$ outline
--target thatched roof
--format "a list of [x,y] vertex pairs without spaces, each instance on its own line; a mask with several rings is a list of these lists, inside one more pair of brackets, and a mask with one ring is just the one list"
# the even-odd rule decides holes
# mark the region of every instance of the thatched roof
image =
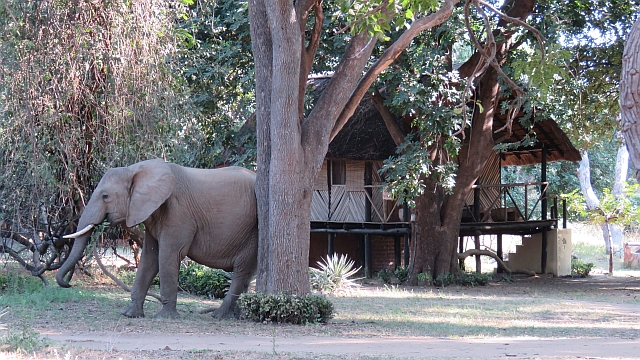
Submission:
[[[328,150],[326,157],[357,160],[383,160],[395,154],[396,146],[391,136],[388,131],[383,119],[370,97],[365,96],[359,105],[355,113],[347,122],[330,144]],[[320,94],[325,89],[331,77],[310,78],[309,84],[313,89],[316,94]],[[403,126],[400,120],[396,119],[397,124],[402,128]]]
[[[537,141],[533,145],[523,146],[513,150],[504,151],[500,154],[503,166],[510,165],[526,165],[542,163],[542,146],[545,145],[547,149],[547,162],[563,160],[580,162],[581,158],[579,151],[573,145],[567,136],[553,119],[547,119],[535,122],[532,126],[523,126],[516,118],[512,125],[512,134],[506,139],[502,140],[502,143],[515,143],[524,139],[527,134],[534,135]],[[505,123],[506,119],[506,115],[497,115],[494,119],[494,129],[500,129]],[[506,131],[494,134],[494,139],[501,139],[506,135]]]
[[[358,160],[383,160],[395,154],[396,146],[380,114],[369,97],[364,97],[357,110],[330,144],[326,157],[331,158],[340,158]],[[517,117],[513,122],[511,135],[505,139],[506,131],[494,134],[495,141],[502,139],[502,143],[515,143],[525,139],[526,135],[534,136],[537,141],[532,145],[521,147],[514,150],[503,151],[501,155],[502,165],[523,165],[536,164],[542,162],[542,144],[546,145],[548,162],[561,160],[580,161],[580,154],[554,120],[548,119],[536,122],[533,126],[523,126]],[[330,77],[310,78],[309,85],[313,87],[315,93],[320,94],[328,84]],[[502,128],[506,120],[506,115],[499,114],[494,119],[494,130]],[[395,118],[400,128],[404,127],[401,119]]]

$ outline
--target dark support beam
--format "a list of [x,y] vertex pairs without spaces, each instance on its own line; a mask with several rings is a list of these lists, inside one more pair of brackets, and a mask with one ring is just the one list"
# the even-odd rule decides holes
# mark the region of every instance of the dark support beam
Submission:
[[[459,253],[463,253],[464,251],[464,236],[460,236],[459,239]],[[459,267],[462,271],[466,270],[464,268],[464,261],[463,259],[459,259]]]
[[[497,255],[499,259],[504,260],[503,257],[503,241],[502,234],[497,234]],[[497,272],[500,273],[504,272],[503,271],[502,267],[498,264],[497,268]]]
[[[547,262],[547,234],[548,228],[543,228],[542,235],[541,263],[541,269],[542,273],[545,273]],[[542,151],[541,174],[541,182],[547,182],[547,146],[543,143]],[[547,220],[547,187],[543,185],[542,194],[541,211],[542,209],[541,218],[542,221]]]
[[365,258],[365,277],[367,278],[371,278],[372,276],[372,267],[371,246],[371,239],[369,234],[365,234],[364,236]]
[[405,234],[404,239],[404,267],[407,268],[408,268],[410,259],[409,240],[409,234]]
[[[404,268],[408,268],[409,267],[410,255],[409,245],[410,239],[410,233],[406,233],[404,236]],[[403,204],[403,220],[405,223],[409,222],[410,218],[408,203],[405,201]]]
[[[477,273],[481,273],[482,272],[481,263],[481,259],[480,255],[475,255],[476,267],[476,271]],[[475,235],[474,238],[475,245],[475,249],[480,250],[480,237],[479,235]]]
[[401,266],[401,246],[400,237],[396,236],[394,238],[394,268],[396,269]]
[[328,233],[328,255],[333,256],[333,255],[335,252],[334,243],[335,233]]
[[565,229],[567,228],[567,208],[566,199],[563,199],[562,202],[563,209],[562,214],[562,228]]

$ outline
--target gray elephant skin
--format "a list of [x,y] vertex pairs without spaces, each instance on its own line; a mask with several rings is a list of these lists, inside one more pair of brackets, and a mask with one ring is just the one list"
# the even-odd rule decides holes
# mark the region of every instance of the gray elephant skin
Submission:
[[127,317],[144,317],[143,302],[153,279],[159,272],[162,309],[155,317],[175,317],[177,313],[176,307],[180,261],[186,257],[206,266],[233,272],[230,288],[220,307],[213,314],[214,318],[230,317],[234,315],[238,296],[247,289],[257,265],[258,232],[257,227],[257,207],[254,187],[256,174],[239,166],[216,169],[201,169],[187,168],[157,159],[137,163],[130,166],[109,169],[96,187],[79,220],[77,233],[66,236],[76,239],[67,259],[57,272],[56,279],[60,286],[68,288],[76,263],[80,260],[91,237],[92,227],[106,219],[113,225],[122,224],[130,228],[143,222],[145,233],[140,261],[131,292],[131,304],[121,312]]

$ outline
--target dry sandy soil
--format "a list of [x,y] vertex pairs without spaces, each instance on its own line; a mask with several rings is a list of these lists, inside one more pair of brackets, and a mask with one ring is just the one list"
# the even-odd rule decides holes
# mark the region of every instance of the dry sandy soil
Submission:
[[[136,358],[203,359],[249,358],[254,359],[330,359],[337,358],[360,359],[439,358],[640,358],[640,331],[631,331],[622,337],[562,338],[508,337],[462,338],[413,337],[382,336],[366,337],[309,336],[303,333],[287,332],[272,336],[267,333],[257,334],[238,333],[227,335],[213,328],[210,333],[199,331],[195,332],[185,331],[180,333],[128,328],[123,331],[80,331],[52,326],[38,330],[45,336],[68,347],[51,350],[41,356],[45,358],[83,358],[132,359]],[[534,291],[540,294],[564,294],[563,301],[569,301],[577,307],[607,308],[618,314],[636,319],[640,324],[640,302],[626,300],[640,296],[640,277],[611,277],[600,275],[584,279],[567,279],[547,277],[519,279],[511,283],[501,283],[486,287],[468,288],[449,288],[445,291],[500,297],[521,297]],[[586,292],[600,295],[604,298],[621,300],[595,303],[583,300],[579,295]],[[340,326],[330,322],[327,327]]]

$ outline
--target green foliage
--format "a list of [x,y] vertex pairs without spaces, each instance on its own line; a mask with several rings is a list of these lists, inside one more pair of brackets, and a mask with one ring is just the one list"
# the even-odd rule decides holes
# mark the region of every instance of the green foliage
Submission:
[[325,323],[332,318],[334,309],[333,305],[326,297],[318,295],[307,295],[301,296],[295,295],[281,294],[243,293],[238,300],[238,304],[243,318],[256,322],[288,323],[293,324]]
[[433,279],[431,275],[427,273],[418,273],[416,276],[418,282],[426,285],[430,285],[433,283]]
[[578,189],[567,194],[563,194],[562,197],[567,200],[567,203],[570,210],[577,213],[581,216],[596,224],[616,224],[626,226],[638,224],[640,213],[638,206],[631,201],[632,197],[640,189],[640,185],[636,184],[625,187],[624,196],[617,196],[611,193],[610,189],[604,188],[600,199],[600,203],[598,207],[594,209],[588,209],[583,196]]
[[0,283],[1,293],[5,295],[12,294],[31,294],[40,291],[45,287],[41,279],[31,276],[22,275],[12,272],[4,272],[0,274]]
[[50,286],[44,287],[42,281],[38,278],[28,275],[18,274],[10,272],[0,273],[0,281],[2,288],[0,291],[0,307],[15,306],[24,306],[29,307],[33,311],[46,309],[52,303],[77,302],[95,298],[94,292],[73,288],[67,289],[56,286]]
[[358,285],[351,277],[355,275],[361,268],[354,268],[354,261],[347,258],[346,253],[340,256],[335,254],[326,256],[328,257],[317,263],[320,269],[313,268],[309,268],[309,275],[311,287],[314,290],[331,293],[336,293],[350,290]]
[[582,278],[587,277],[588,277],[590,272],[594,267],[594,263],[588,262],[590,263],[585,263],[578,259],[572,259],[571,266],[571,272],[572,276],[577,276]]
[[0,351],[17,352],[26,354],[30,354],[41,350],[50,346],[50,341],[45,338],[41,338],[39,333],[32,329],[26,326],[24,326],[21,332],[10,332],[6,335],[0,338]]
[[[181,264],[178,277],[179,287],[183,290],[195,295],[205,296],[211,298],[224,298],[229,288],[232,274],[223,270],[210,268],[192,261]],[[128,269],[123,269],[117,272],[117,277],[126,284],[132,285],[135,279],[136,271],[132,271]],[[156,275],[151,285],[160,286],[160,280]]]
[[465,286],[485,286],[490,282],[491,278],[486,274],[471,272],[473,273],[467,273],[455,274],[447,273],[439,275],[433,282],[435,286],[444,287],[452,285]]
[[393,0],[389,1],[383,0],[361,1],[363,0],[338,0],[339,9],[334,11],[333,16],[348,24],[351,36],[361,33],[367,33],[371,36],[381,39],[388,40],[387,33],[393,29],[403,29],[407,26],[414,20],[433,10],[439,3],[434,0]]
[[213,269],[196,263],[191,261],[186,265],[181,265],[178,282],[181,288],[186,291],[196,295],[203,295],[212,298],[224,298],[229,288],[231,277],[231,273],[218,269]]
[[408,268],[402,267],[398,267],[394,270],[388,269],[379,270],[377,274],[378,278],[386,284],[398,284],[403,283],[407,280],[409,273]]

